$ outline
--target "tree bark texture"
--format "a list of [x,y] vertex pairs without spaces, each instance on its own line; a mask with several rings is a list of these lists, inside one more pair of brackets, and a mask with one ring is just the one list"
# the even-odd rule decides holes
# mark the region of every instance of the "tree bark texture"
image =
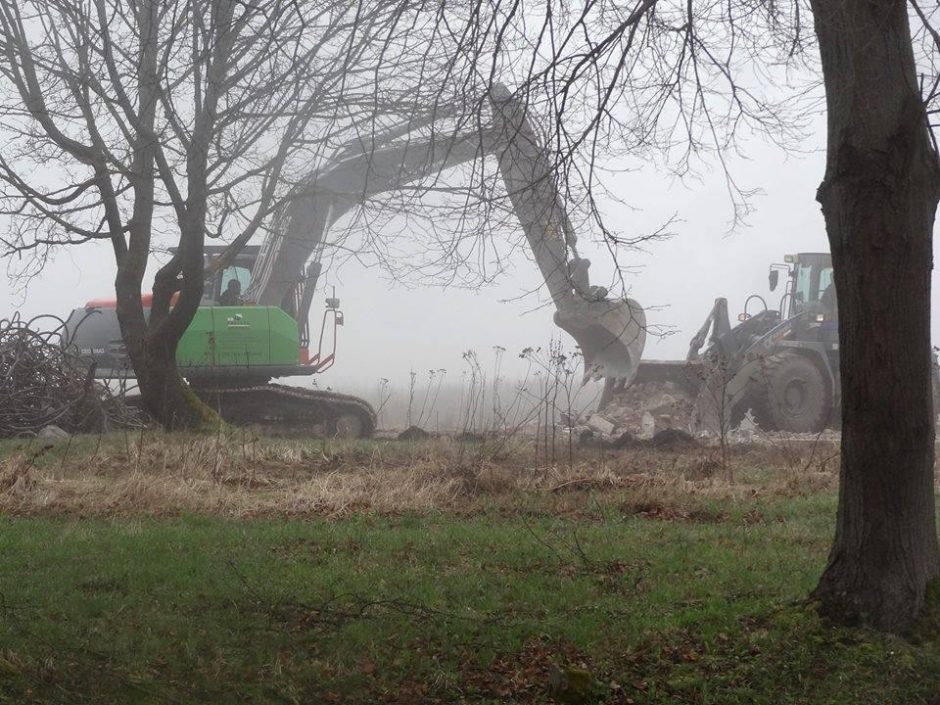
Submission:
[[828,109],[827,173],[818,191],[831,248],[839,306],[842,406],[842,442],[839,503],[835,538],[827,566],[814,593],[824,613],[844,623],[866,623],[887,631],[902,632],[909,628],[923,605],[927,583],[940,573],[934,494],[934,439],[930,343],[930,291],[934,216],[940,194],[940,172],[918,86],[906,2],[902,0],[811,0],[821,55]]
[[142,327],[135,325],[126,326],[122,322],[122,335],[137,378],[142,400],[148,412],[167,430],[183,429],[200,431],[215,427],[220,419],[192,391],[179,374],[175,358],[179,336],[148,333],[146,324]]

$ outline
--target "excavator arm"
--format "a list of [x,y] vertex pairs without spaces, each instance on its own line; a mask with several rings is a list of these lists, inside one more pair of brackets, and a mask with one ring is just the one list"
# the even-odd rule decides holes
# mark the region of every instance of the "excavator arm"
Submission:
[[635,376],[645,344],[646,328],[645,314],[641,306],[632,299],[609,299],[605,288],[591,286],[588,275],[589,261],[578,256],[576,247],[577,239],[558,189],[555,169],[527,117],[524,105],[503,86],[496,86],[490,96],[500,148],[498,155],[501,173],[515,211],[556,307],[555,323],[575,339],[584,355],[585,379],[602,378],[624,385],[630,383]]
[[[574,231],[558,189],[554,167],[527,118],[524,106],[500,85],[490,95],[494,124],[486,130],[419,140],[414,137],[404,144],[347,145],[326,168],[311,175],[300,192],[279,212],[253,267],[250,287],[244,297],[264,305],[283,305],[293,287],[307,278],[303,268],[334,223],[347,212],[380,193],[400,189],[410,183],[465,162],[492,155],[496,156],[509,198],[555,306],[555,323],[577,340],[585,359],[585,379],[604,377],[627,385],[634,378],[645,343],[645,317],[642,307],[632,299],[609,300],[606,288],[591,286],[588,275],[589,261],[578,256]],[[297,315],[301,325],[306,319],[316,277],[308,278]],[[409,132],[403,129],[389,133],[397,138]]]

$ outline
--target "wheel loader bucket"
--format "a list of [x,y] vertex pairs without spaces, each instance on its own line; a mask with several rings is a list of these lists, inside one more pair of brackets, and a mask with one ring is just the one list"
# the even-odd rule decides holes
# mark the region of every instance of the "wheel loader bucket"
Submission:
[[584,357],[584,381],[602,378],[608,378],[629,384],[635,377],[644,348],[646,335],[646,322],[644,310],[637,302],[631,299],[616,301],[579,301],[574,305],[560,309],[555,314],[555,323],[571,335],[578,344]]

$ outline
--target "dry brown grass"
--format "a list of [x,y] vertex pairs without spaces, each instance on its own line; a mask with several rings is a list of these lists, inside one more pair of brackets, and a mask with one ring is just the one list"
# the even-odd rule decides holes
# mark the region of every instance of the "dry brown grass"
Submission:
[[274,514],[343,516],[352,512],[473,512],[485,508],[510,508],[535,504],[555,512],[580,511],[590,502],[627,503],[642,510],[643,506],[685,506],[694,497],[731,499],[767,495],[797,495],[835,489],[838,461],[832,446],[752,447],[735,449],[725,467],[711,448],[664,452],[645,447],[619,451],[577,451],[574,464],[533,462],[533,452],[521,443],[509,447],[458,443],[445,437],[420,444],[381,442],[360,443],[262,440],[242,434],[197,438],[150,434],[132,438],[111,438],[43,448],[32,445],[7,447],[0,463],[0,512],[19,514],[67,513],[85,515],[206,513],[242,516]]

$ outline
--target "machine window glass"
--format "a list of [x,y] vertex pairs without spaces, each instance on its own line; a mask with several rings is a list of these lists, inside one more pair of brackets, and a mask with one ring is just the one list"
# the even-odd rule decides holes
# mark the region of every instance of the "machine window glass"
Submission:
[[217,304],[225,306],[239,305],[244,302],[241,297],[246,290],[250,279],[250,271],[247,267],[231,266],[222,271],[217,280],[219,287],[215,295]]
[[241,290],[244,291],[247,289],[250,282],[250,270],[246,267],[232,266],[225,269],[222,273],[221,286],[220,291],[226,291],[229,281],[233,280],[237,280],[241,286]]
[[831,284],[833,279],[833,270],[830,266],[822,269],[820,273],[819,287],[820,299],[822,295]]
[[795,307],[799,310],[805,304],[811,300],[812,276],[812,268],[804,265],[798,265],[796,269],[796,274],[793,292],[793,296]]

